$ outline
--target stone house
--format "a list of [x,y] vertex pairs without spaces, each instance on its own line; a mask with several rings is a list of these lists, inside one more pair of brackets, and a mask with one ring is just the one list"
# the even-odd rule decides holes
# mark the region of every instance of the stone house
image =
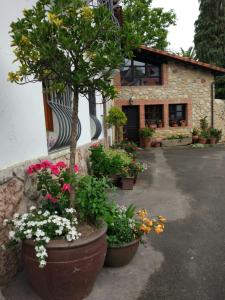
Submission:
[[115,101],[115,105],[119,107],[124,111],[128,118],[128,122],[124,129],[126,138],[139,142],[139,129],[149,125],[157,127],[156,132],[157,136],[166,136],[174,134],[190,134],[191,128],[200,126],[200,119],[206,116],[210,126],[212,126],[223,129],[223,139],[225,136],[225,117],[223,112],[225,108],[224,101],[220,100],[215,101],[214,96],[214,79],[215,75],[224,75],[225,69],[176,55],[171,54],[167,52],[143,46],[141,46],[132,60],[125,60],[124,64],[114,78],[114,84],[120,93]]

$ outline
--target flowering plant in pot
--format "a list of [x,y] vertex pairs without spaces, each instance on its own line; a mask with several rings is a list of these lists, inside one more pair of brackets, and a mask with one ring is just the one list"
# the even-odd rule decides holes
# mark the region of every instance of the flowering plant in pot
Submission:
[[199,132],[198,128],[194,127],[191,132],[192,134],[192,142],[193,144],[198,142],[199,136]]
[[151,139],[155,131],[155,129],[153,128],[147,127],[140,129],[140,133],[141,143],[144,148],[148,148],[151,147],[152,139]]
[[[40,193],[40,200],[38,208],[32,206],[29,212],[21,215],[15,214],[12,220],[5,220],[5,224],[9,225],[12,229],[9,233],[9,237],[12,242],[22,242],[22,252],[24,267],[33,288],[44,299],[71,299],[73,294],[73,299],[83,299],[91,290],[98,274],[103,264],[106,251],[106,225],[99,223],[99,217],[103,218],[105,206],[101,204],[99,209],[96,209],[94,201],[89,201],[89,208],[86,207],[86,218],[84,219],[82,213],[84,205],[84,200],[79,199],[76,204],[76,208],[72,207],[69,198],[72,184],[78,194],[80,193],[80,183],[84,178],[78,174],[78,166],[74,165],[74,172],[71,174],[67,165],[62,161],[55,164],[45,160],[39,163],[30,165],[27,169],[27,173],[37,178],[37,189]],[[88,185],[89,193],[96,194],[96,189],[100,189],[100,194],[104,195],[102,189],[106,188],[105,184],[100,185],[96,179]],[[66,289],[61,289],[57,282],[61,282]],[[83,252],[89,253],[89,255],[84,257]],[[92,269],[92,273],[89,272],[87,266]],[[73,272],[75,267],[80,272]],[[49,279],[47,283],[45,279],[47,275]],[[70,256],[69,262],[68,255]]]
[[106,266],[115,267],[120,267],[125,265],[129,263],[132,259],[137,251],[139,244],[144,242],[144,237],[148,234],[152,232],[156,232],[158,234],[162,233],[164,229],[165,218],[161,216],[154,218],[149,217],[149,213],[144,209],[140,210],[136,213],[136,209],[132,204],[129,207],[117,205],[114,205],[111,209],[110,214],[107,216],[106,221],[108,225],[107,236],[107,240],[108,246],[106,258],[105,263]]
[[125,140],[124,139],[121,143],[117,143],[112,146],[111,148],[116,149],[122,149],[124,150],[130,155],[134,158],[136,158],[136,156],[138,148],[137,144],[131,141]]
[[147,168],[147,166],[142,163],[138,161],[132,161],[129,166],[129,173],[134,179],[134,184],[136,183],[138,174],[144,172]]

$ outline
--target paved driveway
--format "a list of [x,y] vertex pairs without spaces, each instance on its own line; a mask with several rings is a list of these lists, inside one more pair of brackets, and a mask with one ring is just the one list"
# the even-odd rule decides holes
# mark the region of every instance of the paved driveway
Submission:
[[[146,207],[154,214],[164,215],[168,220],[165,233],[159,236],[151,235],[145,247],[140,245],[138,254],[128,266],[117,269],[104,268],[99,276],[94,289],[88,300],[225,300],[225,294],[225,166],[225,146],[216,148],[198,149],[185,148],[157,149],[141,152],[139,157],[149,165],[149,169],[139,179],[134,191],[119,191],[114,197],[121,203],[135,203],[138,208]],[[4,292],[6,300],[38,300],[39,298],[32,293],[23,274],[20,274]]]

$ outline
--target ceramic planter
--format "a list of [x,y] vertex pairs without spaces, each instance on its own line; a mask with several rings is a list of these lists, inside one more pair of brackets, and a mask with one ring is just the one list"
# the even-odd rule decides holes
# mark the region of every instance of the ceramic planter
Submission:
[[121,188],[124,190],[133,190],[134,181],[134,177],[123,177],[125,178],[121,178]]
[[210,144],[216,144],[217,140],[216,138],[210,138]]
[[152,143],[152,138],[150,137],[142,137],[141,139],[141,143],[142,147],[146,148],[150,148]]
[[118,187],[120,186],[120,182],[121,178],[120,175],[112,175],[110,178],[111,183],[115,186]]
[[199,137],[199,143],[202,144],[207,144],[207,138],[201,137]]
[[40,298],[46,300],[80,300],[86,297],[91,291],[98,275],[104,263],[107,248],[106,235],[107,226],[104,224],[103,226],[85,238],[80,238],[79,240],[72,242],[68,242],[64,240],[56,240],[50,241],[46,248],[48,253],[47,264],[44,268],[39,268],[39,265],[34,248],[34,244],[32,240],[24,241],[22,247],[22,255],[26,274],[33,288]]
[[105,261],[105,265],[111,267],[121,267],[127,265],[132,260],[136,253],[138,249],[140,241],[140,239],[137,239],[129,243],[125,244],[121,246],[111,246],[107,248],[107,252]]
[[199,139],[199,137],[194,135],[192,137],[192,142],[193,144],[198,143]]

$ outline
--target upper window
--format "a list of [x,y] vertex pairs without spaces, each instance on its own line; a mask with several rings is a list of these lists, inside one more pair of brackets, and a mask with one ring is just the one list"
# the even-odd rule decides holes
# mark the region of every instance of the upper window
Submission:
[[121,68],[121,84],[122,86],[126,86],[153,85],[160,85],[161,83],[161,65],[159,64],[154,64],[143,62],[136,60],[128,60],[126,59],[124,64]]

